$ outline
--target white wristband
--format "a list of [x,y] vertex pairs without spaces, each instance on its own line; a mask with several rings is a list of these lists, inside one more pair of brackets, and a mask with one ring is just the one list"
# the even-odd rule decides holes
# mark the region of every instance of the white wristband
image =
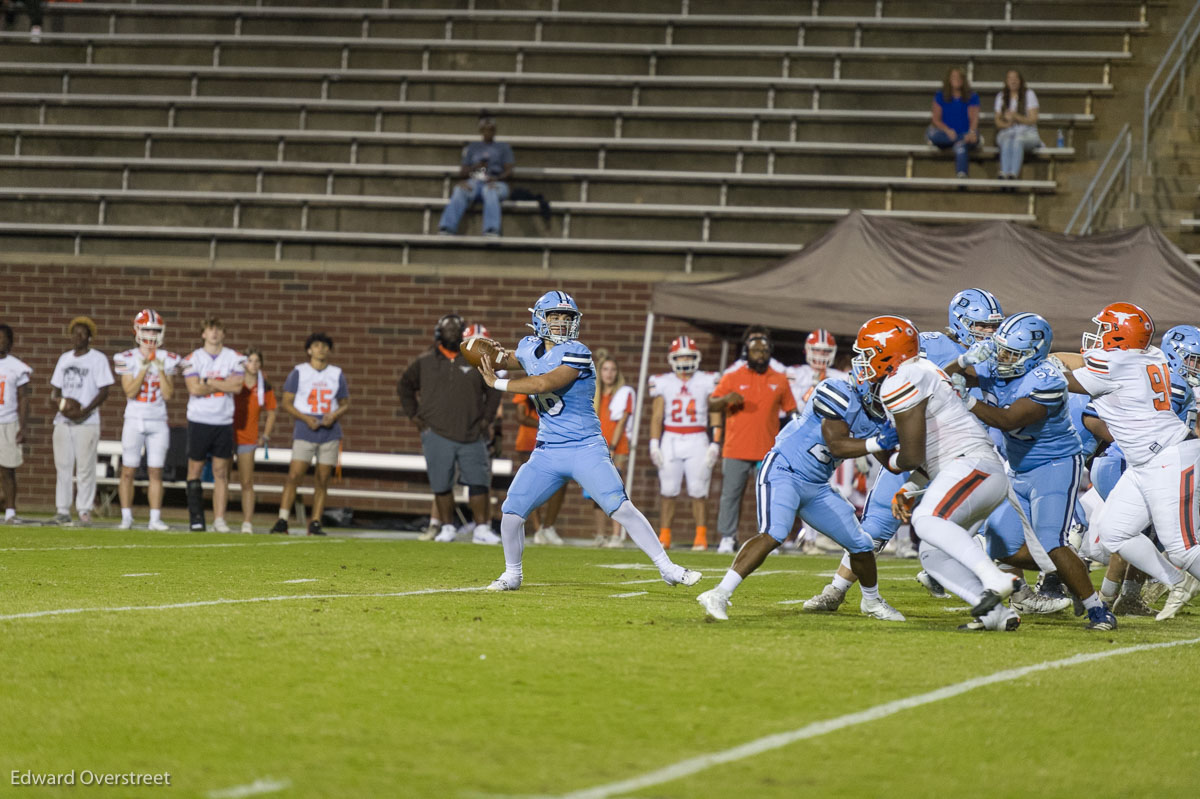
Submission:
[[973,395],[968,394],[965,401],[965,406],[968,411],[972,409],[976,405],[978,401]]
[[883,449],[879,443],[877,435],[876,437],[872,437],[865,440],[865,446],[868,454],[875,454],[883,451]]
[[507,391],[510,380],[505,378],[499,378],[494,381],[493,387],[497,390],[503,392]]
[[959,355],[956,359],[956,363],[958,364],[959,368],[964,370],[968,368],[969,364],[964,363],[964,359],[965,353]]
[[59,411],[60,411],[64,410],[66,403],[66,398],[64,397],[62,398],[61,398],[59,403],[58,406]]
[[660,440],[656,438],[649,439],[649,446],[650,450],[655,450],[660,448]]
[[888,463],[889,469],[895,472],[899,472],[902,471],[898,465],[898,460],[899,452],[897,451],[892,454],[889,459]]

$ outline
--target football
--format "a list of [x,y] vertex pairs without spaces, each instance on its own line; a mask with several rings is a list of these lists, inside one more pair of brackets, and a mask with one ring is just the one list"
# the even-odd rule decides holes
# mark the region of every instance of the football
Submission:
[[484,360],[489,360],[494,369],[501,369],[504,358],[503,347],[497,342],[489,338],[476,336],[465,339],[460,344],[459,349],[467,362],[476,367],[480,366]]
[[73,414],[81,410],[81,404],[76,400],[72,398],[60,398],[59,409],[67,414]]

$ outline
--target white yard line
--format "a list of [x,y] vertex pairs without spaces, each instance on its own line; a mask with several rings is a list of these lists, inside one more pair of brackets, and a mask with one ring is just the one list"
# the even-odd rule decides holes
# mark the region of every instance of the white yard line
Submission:
[[272,546],[325,543],[344,543],[344,540],[336,538],[316,539],[303,538],[294,541],[280,540],[256,542],[244,542],[181,544],[166,545],[154,544],[98,545],[61,546],[47,547],[20,547],[0,548],[0,552],[27,552],[109,550],[148,549],[183,549],[206,548],[228,548],[262,546]]
[[281,791],[291,786],[290,780],[276,780],[269,778],[261,778],[250,784],[210,791],[205,795],[210,799],[238,799]]
[[317,578],[299,578],[295,579],[281,581],[285,584],[297,584],[306,583],[317,582]]
[[1034,673],[1093,662],[1116,656],[1146,651],[1199,644],[1200,637],[1170,642],[1138,645],[1091,653],[1082,653],[1070,657],[992,673],[919,694],[874,706],[861,711],[809,724],[794,730],[766,736],[726,750],[694,757],[633,778],[563,794],[560,799],[606,799],[674,781],[722,764],[742,760],[801,741],[891,716],[903,711],[955,697],[981,687],[1016,680]]
[[130,573],[122,575],[124,577],[141,577],[156,576],[160,573]]
[[629,598],[648,595],[649,592],[643,591],[639,591],[637,592],[621,593],[610,595],[609,599],[610,598]]

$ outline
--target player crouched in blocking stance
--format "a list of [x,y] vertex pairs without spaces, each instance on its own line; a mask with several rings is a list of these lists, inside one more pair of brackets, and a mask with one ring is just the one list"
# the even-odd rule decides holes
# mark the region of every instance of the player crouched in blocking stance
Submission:
[[668,585],[694,585],[702,575],[671,562],[647,519],[628,499],[604,438],[594,404],[596,372],[589,349],[578,341],[581,314],[574,300],[565,292],[549,291],[531,308],[534,335],[523,338],[514,354],[501,353],[498,361],[503,369],[524,369],[526,377],[499,380],[491,363],[485,359],[479,368],[486,383],[497,390],[529,395],[537,405],[540,422],[536,447],[529,460],[518,469],[502,508],[501,535],[506,567],[502,575],[488,586],[489,591],[512,591],[521,586],[525,519],[532,510],[542,505],[569,479],[574,479],[613,520],[624,526],[632,539],[652,560]]
[[873,540],[861,528],[851,504],[828,482],[841,459],[884,453],[897,445],[896,434],[877,402],[872,385],[849,378],[829,378],[818,385],[799,418],[787,423],[762,463],[757,480],[757,501],[759,534],[743,546],[719,586],[698,596],[697,600],[713,618],[726,621],[730,597],[739,584],[764,562],[767,556],[786,539],[798,512],[807,525],[835,540],[849,552],[850,566],[862,585],[861,612],[884,621],[905,621],[904,617],[879,596]]
[[[1148,312],[1133,303],[1119,302],[1106,306],[1092,319],[1098,326],[1096,334],[1083,334],[1082,353],[1054,353],[1067,370],[1066,375],[1070,391],[1091,395],[1092,405],[1126,458],[1127,467],[1107,497],[1103,510],[1088,530],[1106,550],[1120,555],[1126,562],[1172,588],[1163,609],[1156,617],[1160,621],[1174,616],[1190,597],[1189,583],[1180,569],[1200,579],[1200,548],[1197,535],[1198,515],[1196,480],[1200,465],[1200,439],[1177,415],[1171,403],[1171,376],[1167,356],[1151,343],[1154,327]],[[1165,553],[1165,558],[1143,532],[1151,522]]]
[[[880,396],[899,437],[900,449],[888,460],[891,471],[911,470],[909,480],[897,494],[893,509],[899,519],[910,522],[921,540],[920,553],[921,564],[940,584],[972,605],[971,613],[980,623],[964,625],[968,629],[1013,630],[1019,625],[1020,617],[1001,603],[1014,591],[1014,579],[1000,570],[970,535],[1001,502],[1011,498],[1005,468],[985,430],[967,410],[945,372],[920,355],[919,333],[911,321],[898,316],[882,316],[869,320],[860,330],[855,343],[854,373],[859,379],[880,384]],[[916,503],[915,490],[926,488]]]
[[688,494],[691,500],[695,532],[692,549],[700,552],[707,548],[707,506],[712,469],[720,456],[720,444],[708,438],[708,396],[714,391],[719,377],[716,373],[698,371],[702,356],[693,339],[682,335],[671,343],[667,359],[673,372],[650,377],[649,392],[653,399],[651,420],[650,459],[658,470],[661,496],[660,542],[669,549],[676,502],[686,475]]
[[122,464],[119,487],[119,495],[122,519],[118,529],[132,529],[133,522],[134,475],[141,464],[142,450],[145,449],[149,482],[148,495],[150,510],[148,529],[162,532],[170,528],[160,519],[163,500],[163,469],[170,441],[166,401],[172,398],[174,390],[173,378],[182,360],[179,355],[161,349],[166,326],[160,314],[152,309],[144,309],[133,319],[136,347],[113,356],[115,372],[120,378],[123,390],[127,398],[122,435]]

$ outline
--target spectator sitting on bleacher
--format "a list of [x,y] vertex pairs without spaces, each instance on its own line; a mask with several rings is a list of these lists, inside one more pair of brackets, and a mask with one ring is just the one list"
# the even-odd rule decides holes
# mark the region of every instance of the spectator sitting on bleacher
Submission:
[[1038,100],[1033,90],[1027,87],[1023,77],[1018,70],[1010,69],[1006,74],[1004,87],[995,97],[995,123],[997,128],[996,143],[999,149],[1000,166],[999,179],[1018,179],[1025,153],[1043,146],[1036,126],[1038,115]]
[[[43,20],[43,0],[21,0],[30,21],[30,40],[35,43],[39,42],[41,37]],[[5,30],[10,30],[14,27],[16,14],[14,6],[14,0],[0,0],[0,5],[3,9]]]
[[514,163],[513,151],[507,143],[495,141],[496,126],[493,118],[485,114],[479,118],[481,141],[468,143],[463,149],[459,177],[463,179],[455,188],[439,222],[439,231],[443,236],[457,233],[462,216],[476,201],[483,201],[483,235],[497,238],[501,232],[501,203],[509,197],[509,187],[506,182],[511,176]]
[[971,88],[962,70],[956,66],[947,72],[942,89],[935,94],[931,109],[931,124],[927,131],[927,140],[940,149],[952,148],[955,156],[956,174],[957,178],[966,178],[969,164],[969,152],[979,147],[982,141],[978,131],[980,107],[980,98]]

